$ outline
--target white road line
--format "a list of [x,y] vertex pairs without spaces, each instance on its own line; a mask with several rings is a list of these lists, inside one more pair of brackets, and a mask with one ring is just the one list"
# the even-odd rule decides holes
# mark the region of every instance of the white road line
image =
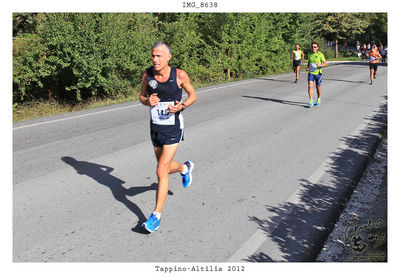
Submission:
[[13,128],[13,130],[15,130],[25,128],[42,125],[51,123],[63,121],[72,119],[77,118],[89,116],[103,113],[115,111],[119,110],[133,107],[141,105],[142,104],[136,104],[134,105],[126,106],[113,109],[112,109],[101,111],[85,114],[64,118],[38,123],[26,125]]
[[[90,116],[98,114],[110,112],[133,107],[140,106],[143,104],[137,104],[133,105],[127,106],[101,111],[85,114],[73,116],[70,117],[57,119],[38,123],[32,124],[16,127],[13,128],[13,130],[21,129],[31,127],[47,124],[57,122],[73,119],[78,118]],[[240,85],[245,84],[256,81],[258,79],[254,79],[249,81],[243,82],[230,84],[219,87],[213,88],[208,89],[197,92],[197,94],[223,88]]]
[[[239,262],[244,260],[256,252],[259,247],[266,241],[270,239],[263,229],[257,229],[255,233],[228,259],[228,262]],[[331,163],[332,165],[332,160],[329,156],[310,176],[308,179],[308,185],[315,185],[330,168]],[[379,106],[378,109],[371,112],[367,117],[349,136],[359,136],[362,131],[366,130],[371,120],[379,111]],[[301,197],[306,187],[307,186],[302,185],[292,194],[286,202],[291,205],[296,205],[301,203]],[[344,142],[338,146],[337,150],[348,150],[346,149],[356,150],[365,154],[368,152],[364,150],[356,149],[352,148]],[[275,225],[268,229],[271,232],[275,230],[280,224],[284,220],[285,216],[278,217],[281,221],[275,223]],[[270,240],[271,244],[275,241]]]

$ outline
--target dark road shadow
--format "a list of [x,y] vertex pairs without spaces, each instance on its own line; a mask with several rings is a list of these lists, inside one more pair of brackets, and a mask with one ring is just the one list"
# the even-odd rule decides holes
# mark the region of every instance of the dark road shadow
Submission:
[[371,82],[367,81],[353,81],[349,80],[337,79],[332,79],[326,78],[323,80],[330,81],[335,81],[342,82],[351,83],[368,84]]
[[290,83],[294,83],[294,80],[284,80],[280,79],[266,78],[261,77],[256,79],[260,80],[264,80],[277,82]]
[[[329,63],[329,61],[328,60],[328,65],[344,65],[361,66],[369,66],[369,61],[367,60],[361,61],[360,59],[360,61],[342,62]],[[378,62],[378,66],[387,67],[387,63]]]
[[[79,175],[85,175],[93,179],[97,182],[109,188],[114,198],[118,201],[122,203],[133,213],[137,216],[139,220],[138,225],[131,230],[138,233],[146,233],[148,232],[141,227],[142,223],[147,220],[145,216],[141,210],[137,205],[127,198],[128,196],[131,197],[148,191],[157,190],[157,184],[155,183],[149,186],[131,187],[127,189],[122,185],[126,182],[110,174],[114,169],[114,168],[94,163],[83,161],[78,161],[72,157],[66,156],[61,158],[64,162],[73,167]],[[170,191],[168,191],[169,196],[174,194]]]
[[[255,222],[258,226],[278,248],[284,261],[293,262],[311,262],[315,260],[339,217],[358,182],[369,161],[376,149],[380,139],[379,135],[385,128],[387,124],[387,102],[380,106],[379,111],[372,116],[364,129],[356,134],[342,138],[343,146],[330,155],[330,160],[324,174],[315,183],[305,179],[299,179],[300,185],[294,200],[272,206],[266,205],[268,212],[274,215],[270,218],[265,218],[253,216],[249,216],[250,221]],[[272,261],[265,248],[243,260],[250,262]],[[344,238],[340,241],[347,242]],[[350,245],[346,242],[346,248]]]
[[306,103],[304,102],[291,101],[278,99],[262,97],[254,96],[241,96],[247,98],[248,98],[261,100],[274,102],[284,104],[290,105],[297,106],[305,108],[307,108]]

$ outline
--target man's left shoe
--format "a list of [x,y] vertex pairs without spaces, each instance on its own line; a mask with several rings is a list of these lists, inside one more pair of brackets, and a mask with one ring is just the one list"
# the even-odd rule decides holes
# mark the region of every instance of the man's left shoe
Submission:
[[321,102],[320,104],[320,98],[318,98],[316,104],[314,105],[319,106],[320,106]]
[[186,174],[181,174],[182,178],[182,183],[185,188],[191,185],[192,181],[192,173],[194,166],[194,164],[192,160],[188,160],[190,161],[186,161],[183,165],[186,165],[188,168],[188,170]]

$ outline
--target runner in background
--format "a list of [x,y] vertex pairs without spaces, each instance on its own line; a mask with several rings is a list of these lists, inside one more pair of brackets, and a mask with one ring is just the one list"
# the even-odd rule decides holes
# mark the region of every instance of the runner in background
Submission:
[[304,58],[304,53],[301,49],[300,51],[300,45],[298,44],[295,45],[295,50],[292,51],[290,56],[293,60],[293,68],[295,75],[296,73],[296,78],[295,83],[297,83],[299,78],[301,66],[301,60],[305,59]]
[[362,48],[361,49],[361,56],[362,60],[365,59],[366,59],[366,55],[367,49],[366,48],[366,44],[364,43]]
[[385,48],[382,44],[381,46],[380,53],[382,57],[382,63],[386,63],[387,61],[387,49],[386,45]]
[[320,107],[321,101],[321,95],[322,73],[322,67],[328,66],[323,53],[318,51],[318,43],[314,42],[311,44],[313,53],[309,56],[308,60],[308,64],[305,71],[309,71],[308,76],[308,90],[309,100],[308,107],[310,108],[314,105],[313,98],[313,86],[314,82],[316,83],[317,97],[318,95],[317,101],[315,105]]
[[373,44],[371,49],[369,53],[369,59],[370,77],[370,85],[374,84],[373,83],[373,79],[375,79],[377,74],[378,65],[379,61],[382,57],[379,52],[377,48],[376,44]]

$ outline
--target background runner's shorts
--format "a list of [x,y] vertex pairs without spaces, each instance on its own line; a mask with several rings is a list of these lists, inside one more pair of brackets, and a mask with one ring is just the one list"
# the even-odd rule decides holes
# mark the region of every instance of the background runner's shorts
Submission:
[[167,133],[151,131],[151,140],[153,144],[154,147],[161,147],[164,145],[169,145],[179,143],[184,140],[183,135],[184,137],[183,129],[179,129],[179,130],[172,132],[165,132]]
[[301,60],[293,60],[293,66],[294,68],[298,66],[301,66]]
[[312,81],[313,82],[315,81],[317,86],[321,85],[322,81],[322,74],[315,75],[310,73],[308,75],[308,81]]
[[378,67],[378,63],[369,63],[369,66],[372,71],[372,69],[376,71],[377,71]]

